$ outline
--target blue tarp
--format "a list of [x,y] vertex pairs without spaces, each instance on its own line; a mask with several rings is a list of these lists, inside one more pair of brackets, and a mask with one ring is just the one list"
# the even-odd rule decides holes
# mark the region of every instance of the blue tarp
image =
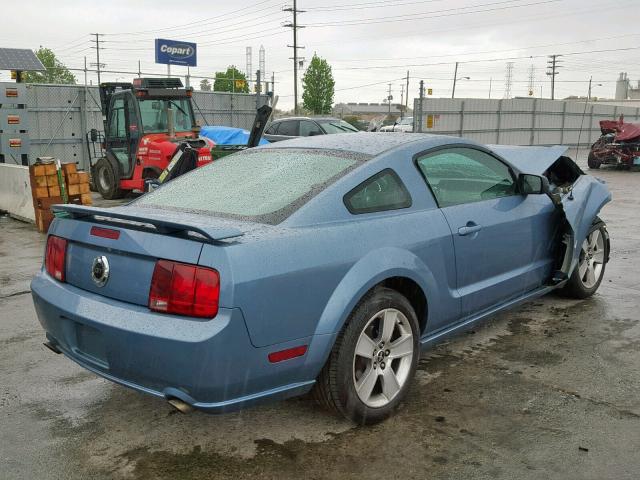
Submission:
[[[246,145],[249,139],[250,132],[244,129],[224,126],[202,126],[200,132],[201,136],[211,139],[218,145]],[[261,138],[259,144],[260,145],[268,144],[269,142],[263,138]]]

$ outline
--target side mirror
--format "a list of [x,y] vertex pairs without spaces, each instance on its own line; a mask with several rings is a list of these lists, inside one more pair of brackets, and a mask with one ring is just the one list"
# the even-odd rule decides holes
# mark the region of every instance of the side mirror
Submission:
[[98,133],[97,129],[93,128],[90,131],[90,138],[91,142],[97,142],[98,140]]
[[520,174],[518,177],[518,188],[520,193],[524,195],[533,194],[546,194],[552,201],[555,206],[561,206],[561,197],[557,193],[553,193],[550,188],[548,179],[544,176],[529,174]]
[[543,176],[528,174],[520,174],[518,178],[518,182],[519,192],[524,195],[533,194],[544,194],[549,190],[549,186],[547,178]]

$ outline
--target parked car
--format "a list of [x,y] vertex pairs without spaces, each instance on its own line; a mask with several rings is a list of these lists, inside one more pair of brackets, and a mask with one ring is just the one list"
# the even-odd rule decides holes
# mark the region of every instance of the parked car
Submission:
[[420,134],[362,133],[291,140],[235,153],[178,178],[127,205],[108,209],[59,204],[48,237],[44,265],[31,284],[36,313],[46,333],[46,346],[99,375],[133,389],[165,399],[183,411],[192,408],[220,412],[312,391],[320,403],[359,423],[374,423],[390,415],[406,395],[422,349],[464,330],[496,312],[558,289],[575,298],[589,298],[601,284],[609,254],[609,239],[604,222],[596,215],[611,196],[604,183],[582,172],[565,154],[567,148],[486,146],[460,138]]
[[379,131],[382,132],[402,132],[404,133],[413,132],[413,124],[414,122],[413,117],[405,117],[396,121],[391,125],[382,126]]
[[351,133],[358,132],[357,128],[342,120],[330,117],[324,118],[294,117],[276,120],[265,129],[264,137],[270,142],[274,142],[296,138],[339,133]]

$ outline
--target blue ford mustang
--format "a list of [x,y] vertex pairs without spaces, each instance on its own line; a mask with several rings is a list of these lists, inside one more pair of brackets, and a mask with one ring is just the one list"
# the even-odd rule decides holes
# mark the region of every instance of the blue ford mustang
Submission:
[[582,299],[594,293],[602,280],[609,251],[609,234],[597,214],[611,196],[603,182],[585,174],[564,154],[567,148],[485,146],[460,138],[414,134],[393,135],[356,133],[292,140],[236,153],[192,172],[124,206],[106,209],[66,205],[55,207],[57,217],[49,231],[44,266],[32,281],[33,300],[50,348],[103,377],[142,392],[165,398],[181,410],[195,408],[219,413],[266,400],[302,394],[311,390],[320,403],[361,424],[387,418],[405,397],[423,347],[470,327],[489,315],[555,289]]

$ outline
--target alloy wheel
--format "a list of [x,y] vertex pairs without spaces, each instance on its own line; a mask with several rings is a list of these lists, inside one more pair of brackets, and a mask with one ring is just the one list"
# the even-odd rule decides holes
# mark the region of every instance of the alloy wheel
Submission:
[[578,270],[579,277],[584,287],[590,289],[596,285],[602,275],[605,258],[604,238],[600,230],[596,229],[590,233],[583,243],[581,249]]
[[353,362],[353,380],[356,392],[360,400],[369,407],[377,408],[385,406],[395,398],[407,381],[410,373],[414,351],[414,335],[409,320],[400,310],[389,308],[380,311],[372,316],[361,333],[356,344]]

